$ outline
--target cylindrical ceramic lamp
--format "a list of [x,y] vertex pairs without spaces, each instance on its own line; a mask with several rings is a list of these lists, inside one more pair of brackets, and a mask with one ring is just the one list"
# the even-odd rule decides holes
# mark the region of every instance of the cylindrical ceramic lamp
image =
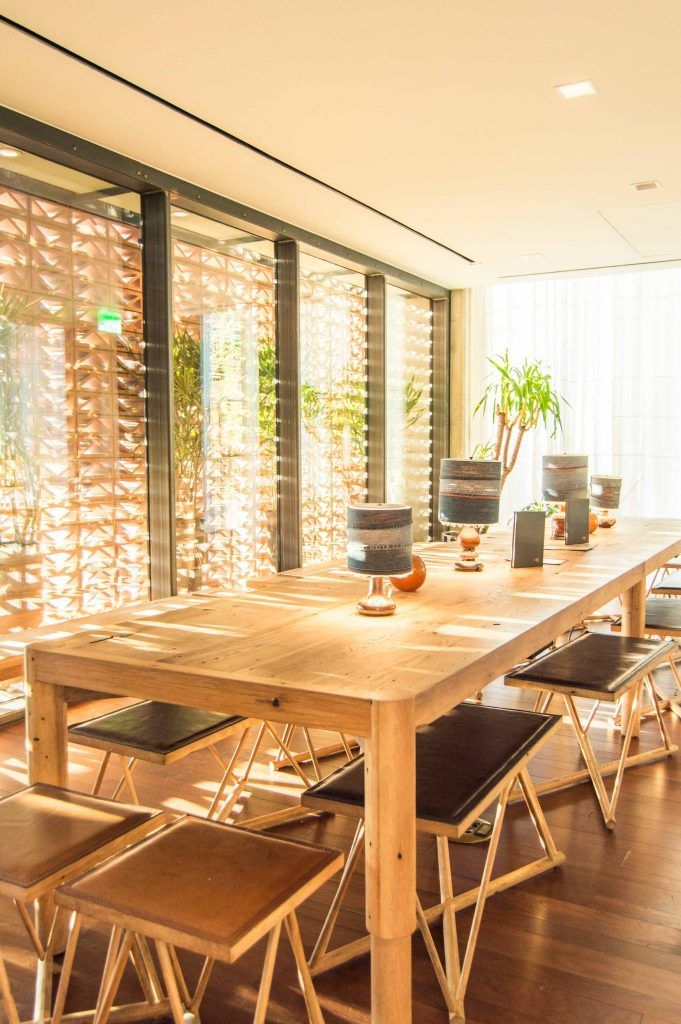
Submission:
[[410,573],[412,568],[412,507],[403,505],[376,503],[348,505],[348,528],[347,565],[350,570],[370,577],[368,594],[357,604],[357,610],[362,614],[378,616],[392,614],[396,607],[390,596],[391,588],[388,577]]
[[542,462],[542,489],[544,502],[565,502],[572,498],[587,498],[589,493],[588,456],[582,455],[564,454],[560,455],[544,455]]
[[610,515],[610,511],[619,508],[621,494],[622,478],[610,475],[591,475],[591,506],[600,510],[599,521],[599,527],[611,527],[615,525],[616,519]]
[[454,566],[463,571],[479,571],[484,567],[477,559],[477,549],[480,543],[480,537],[477,527],[497,523],[499,519],[499,511],[501,487],[501,461],[444,459],[440,463],[439,504],[439,519],[441,523],[459,525],[463,527],[459,534],[459,542],[461,546],[461,556]]

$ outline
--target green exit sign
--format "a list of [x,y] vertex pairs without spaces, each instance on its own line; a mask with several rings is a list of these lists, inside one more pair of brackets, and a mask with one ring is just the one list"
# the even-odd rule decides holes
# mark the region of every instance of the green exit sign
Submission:
[[97,328],[99,332],[119,334],[122,332],[122,318],[119,310],[110,308],[99,308],[97,314]]

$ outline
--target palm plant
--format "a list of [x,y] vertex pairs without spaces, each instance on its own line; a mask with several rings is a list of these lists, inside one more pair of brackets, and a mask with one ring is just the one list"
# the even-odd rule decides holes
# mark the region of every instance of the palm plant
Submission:
[[501,487],[505,483],[517,462],[523,440],[527,433],[541,425],[554,437],[562,427],[562,404],[564,400],[554,388],[550,372],[545,368],[541,360],[526,360],[519,366],[512,366],[508,350],[501,356],[487,357],[494,371],[493,380],[489,383],[475,409],[475,413],[486,412],[491,406],[496,428],[496,437],[493,443],[493,458],[502,462]]

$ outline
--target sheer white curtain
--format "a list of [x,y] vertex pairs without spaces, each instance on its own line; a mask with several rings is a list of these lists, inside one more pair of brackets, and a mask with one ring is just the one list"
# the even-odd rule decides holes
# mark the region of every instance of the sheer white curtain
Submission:
[[525,440],[520,460],[506,486],[502,508],[503,517],[541,497],[541,453],[564,451],[589,454],[591,471],[623,476],[621,514],[671,516],[681,514],[681,268],[608,274],[488,286],[474,291],[471,310],[471,346],[468,383],[471,406],[469,446],[494,437],[491,421],[471,412],[484,388],[490,368],[485,358],[508,349],[514,362],[521,362],[525,357],[541,359],[552,372],[557,389],[565,398],[564,434],[552,439],[541,429]]

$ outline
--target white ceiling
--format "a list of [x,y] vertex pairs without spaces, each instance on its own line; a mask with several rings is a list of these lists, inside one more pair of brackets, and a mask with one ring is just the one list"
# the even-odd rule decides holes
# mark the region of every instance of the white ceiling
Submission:
[[[0,12],[369,204],[476,261],[472,268],[444,249],[245,150],[132,91],[1,25],[2,103],[443,284],[456,286],[512,276],[681,259],[680,0],[422,0],[113,0],[0,0]],[[599,95],[565,102],[553,86],[588,77],[597,84]],[[636,194],[629,183],[659,179],[660,191]]]

